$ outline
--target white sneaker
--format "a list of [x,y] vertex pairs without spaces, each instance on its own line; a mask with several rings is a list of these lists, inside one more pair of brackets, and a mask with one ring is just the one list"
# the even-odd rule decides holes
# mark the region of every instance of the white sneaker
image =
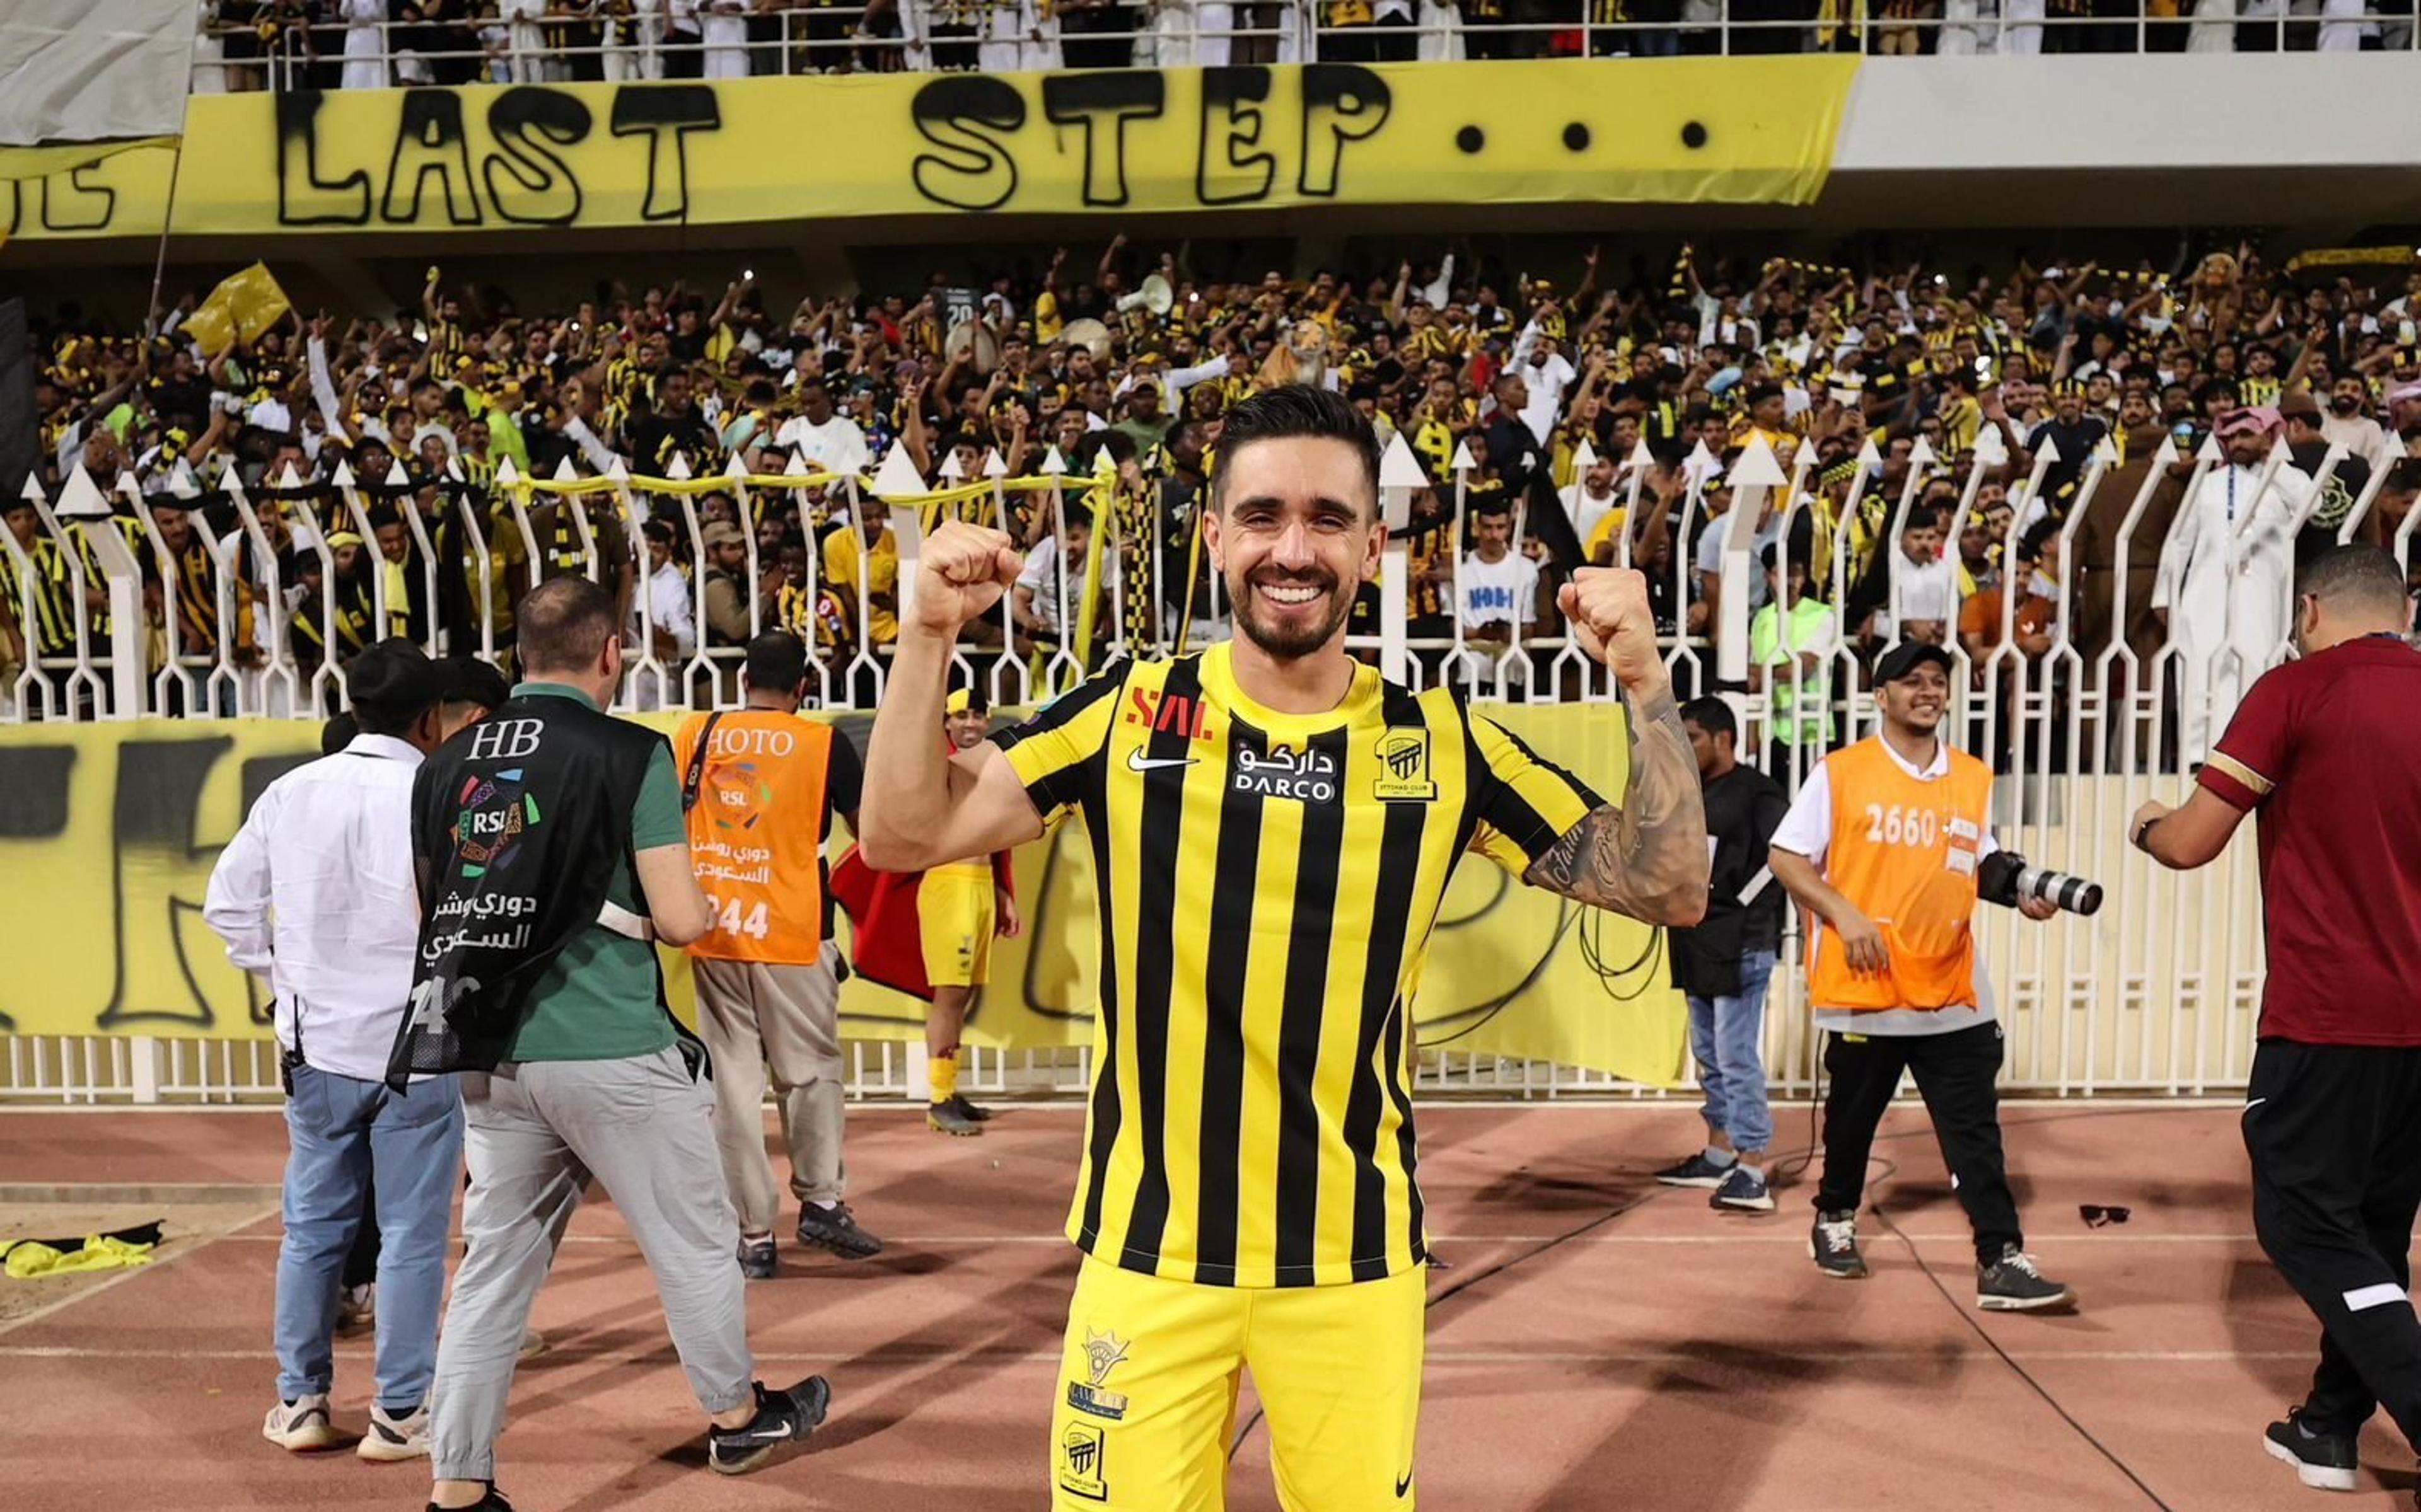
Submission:
[[357,1446],[357,1454],[365,1460],[392,1462],[427,1457],[430,1454],[429,1438],[430,1415],[426,1403],[402,1418],[393,1417],[383,1408],[373,1405],[367,1429]]
[[375,1285],[367,1283],[360,1286],[343,1288],[339,1293],[336,1327],[340,1333],[351,1333],[373,1327],[375,1320]]
[[294,1453],[324,1450],[337,1442],[337,1435],[330,1420],[326,1395],[312,1395],[273,1407],[266,1415],[262,1432],[266,1440]]

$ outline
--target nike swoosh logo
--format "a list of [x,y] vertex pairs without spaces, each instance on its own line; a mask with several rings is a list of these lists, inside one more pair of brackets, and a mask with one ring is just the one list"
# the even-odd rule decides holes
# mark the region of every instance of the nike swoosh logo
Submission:
[[2260,1105],[2268,1100],[2267,1097],[2251,1099],[2244,1106],[2244,1111],[2248,1112],[2253,1108]]
[[1395,1488],[1395,1496],[1398,1499],[1405,1497],[1413,1484],[1413,1475],[1409,1472],[1397,1481]]
[[1127,764],[1130,770],[1138,773],[1165,769],[1189,767],[1196,763],[1197,757],[1147,757],[1139,747],[1131,750]]

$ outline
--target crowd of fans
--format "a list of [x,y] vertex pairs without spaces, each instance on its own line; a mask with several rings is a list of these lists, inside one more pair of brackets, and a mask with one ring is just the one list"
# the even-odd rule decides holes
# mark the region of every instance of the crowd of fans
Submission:
[[1512,57],[1836,52],[1981,54],[2399,50],[2413,46],[2413,0],[205,0],[201,89],[743,77],[797,72],[1207,66]]
[[[319,667],[387,631],[509,659],[515,602],[535,577],[594,570],[628,605],[633,650],[694,675],[776,622],[803,632],[832,669],[880,657],[896,630],[898,554],[883,507],[853,484],[637,491],[630,516],[607,494],[512,496],[498,474],[718,477],[729,469],[869,477],[896,448],[932,487],[997,476],[1002,486],[948,506],[1009,529],[1031,554],[992,645],[1023,663],[1154,651],[1222,633],[1219,584],[1194,548],[1226,407],[1262,385],[1301,381],[1340,388],[1423,464],[1409,528],[1409,630],[1425,671],[1516,695],[1563,645],[1553,590],[1578,565],[1628,560],[1648,572],[1662,630],[1680,647],[1719,633],[1732,469],[1755,439],[1804,478],[1804,505],[1786,512],[1774,489],[1756,524],[1746,615],[1756,688],[1774,667],[1777,733],[1821,743],[1834,726],[1799,683],[1834,653],[1909,635],[1958,642],[1980,663],[2005,640],[2039,658],[2061,629],[2087,663],[2116,641],[2153,648],[2196,606],[2193,564],[2163,559],[2196,450],[2219,439],[2229,521],[2253,505],[2270,449],[2288,444],[2267,504],[2332,537],[2365,502],[2358,537],[2391,544],[2421,482],[2421,271],[2406,265],[2288,270],[2243,245],[2180,257],[2177,268],[1831,266],[1693,252],[1613,272],[1593,250],[1567,280],[1527,276],[1464,248],[1415,262],[1286,273],[1195,268],[1119,239],[1081,264],[1069,257],[781,308],[746,278],[717,290],[611,286],[572,308],[524,312],[505,290],[451,286],[436,268],[410,305],[351,319],[292,314],[257,339],[205,356],[183,330],[190,294],[148,340],[61,309],[37,327],[45,484],[55,498],[78,464],[102,485],[145,577],[151,664]],[[54,684],[76,655],[71,571],[29,504],[6,517],[37,570],[0,592],[2,688],[31,660]],[[108,521],[67,522],[85,553],[92,653],[111,645],[93,538]],[[368,526],[331,485],[340,462],[360,481]],[[222,484],[230,464],[259,514],[254,535]],[[2147,487],[2155,502],[2128,542],[2116,522]],[[2106,474],[2083,515],[2070,511],[2099,452]],[[1378,590],[1366,587],[1354,629],[1376,635]],[[158,531],[144,532],[119,478],[131,477]],[[2311,497],[2332,443],[2343,459]],[[2183,460],[2154,469],[2164,439]]]

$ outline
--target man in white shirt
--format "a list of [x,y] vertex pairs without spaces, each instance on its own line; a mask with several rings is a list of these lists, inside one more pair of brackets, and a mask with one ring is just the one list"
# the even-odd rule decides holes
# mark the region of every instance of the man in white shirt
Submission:
[[669,520],[649,521],[643,528],[649,561],[645,628],[655,661],[668,670],[687,662],[695,649],[695,607],[691,583],[674,561],[676,533]]
[[1538,616],[1540,573],[1538,562],[1512,549],[1513,523],[1510,507],[1499,498],[1478,507],[1473,520],[1474,551],[1460,560],[1454,586],[1464,644],[1459,675],[1479,690],[1500,688],[1504,680],[1526,684],[1530,666],[1519,645]]
[[799,415],[785,422],[774,435],[778,445],[795,449],[811,471],[848,475],[864,474],[870,465],[870,452],[863,431],[850,416],[836,413],[826,384],[820,379],[807,378],[798,388]]
[[1617,459],[1610,456],[1597,458],[1574,483],[1561,491],[1559,495],[1578,538],[1586,550],[1605,517],[1625,507],[1625,501],[1617,491]]
[[2214,432],[2227,463],[2210,468],[2183,507],[2161,554],[2150,605],[2163,615],[2179,655],[2179,750],[2181,762],[2200,764],[2215,730],[2225,730],[2242,694],[2286,644],[2290,624],[2287,592],[2293,569],[2292,519],[2311,489],[2311,476],[2290,464],[2281,466],[2266,491],[2261,483],[2281,421],[2275,409],[2248,407],[2222,415]]
[[1577,376],[1576,368],[1557,351],[1557,341],[1542,333],[1535,319],[1524,326],[1517,339],[1510,366],[1525,379],[1528,400],[1520,416],[1540,445],[1547,445],[1561,414],[1564,395]]
[[1888,607],[1881,628],[1881,638],[1886,643],[1908,639],[1945,646],[1959,617],[1960,602],[1956,567],[1945,554],[1945,530],[1939,510],[1920,505],[1912,509],[1900,538],[1900,553],[1889,562]]
[[398,1093],[386,1084],[387,1064],[411,996],[419,919],[409,813],[414,772],[440,737],[441,672],[412,641],[390,638],[365,650],[347,669],[358,733],[342,751],[290,772],[266,787],[213,869],[202,912],[236,966],[269,979],[287,1088],[289,1140],[275,1300],[279,1404],[267,1413],[263,1437],[293,1452],[323,1449],[339,1441],[329,1413],[340,1272],[372,1189],[383,1246],[378,1270],[377,1396],[357,1453],[373,1461],[424,1457],[452,1196],[459,1179],[463,1120],[455,1077],[418,1078]]

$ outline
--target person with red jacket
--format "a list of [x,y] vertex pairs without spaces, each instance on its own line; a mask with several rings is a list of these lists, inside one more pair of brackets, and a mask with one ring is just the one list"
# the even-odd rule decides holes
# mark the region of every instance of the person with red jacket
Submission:
[[2312,1489],[2356,1489],[2359,1431],[2382,1408],[2412,1444],[2421,1447],[2421,1325],[2409,1296],[2409,1251],[2421,1195],[2421,656],[2405,639],[2413,620],[2402,567],[2377,547],[2344,544],[2313,559],[2297,581],[2293,627],[2302,656],[2264,673],[2246,693],[2179,807],[2148,802],[2131,821],[2130,840],[2166,867],[2191,870],[2221,856],[2245,815],[2256,813],[2268,970],[2241,1130],[2250,1158],[2255,1231],[2265,1253],[2322,1322],[2319,1361],[2306,1399],[2267,1428],[2264,1448]]
[[[875,873],[851,850],[833,876],[834,894],[851,915],[857,974],[877,984],[927,1000],[930,1005],[926,1023],[929,1096],[927,1122],[934,1130],[957,1136],[978,1136],[991,1115],[957,1090],[961,1037],[974,1000],[989,980],[991,940],[1015,937],[1023,930],[1013,896],[1009,852],[968,859],[914,873]],[[961,752],[984,741],[989,730],[989,706],[980,691],[962,689],[950,693],[945,704],[944,727],[947,749]]]

